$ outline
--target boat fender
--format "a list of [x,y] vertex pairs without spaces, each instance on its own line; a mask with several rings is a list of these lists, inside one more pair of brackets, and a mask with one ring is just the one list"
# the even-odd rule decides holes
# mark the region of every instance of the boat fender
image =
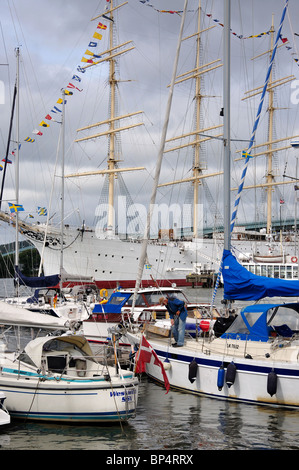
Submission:
[[170,370],[171,368],[171,364],[168,358],[167,357],[163,363],[164,369],[166,370]]
[[203,332],[208,332],[210,327],[211,322],[209,321],[211,320],[201,320],[199,324],[200,328]]
[[225,372],[223,364],[222,363],[219,369],[218,368],[217,382],[217,386],[219,391],[221,391],[223,387],[224,384]]
[[274,371],[273,368],[269,374],[268,373],[267,384],[267,391],[271,397],[275,394],[276,394],[277,388],[277,375]]
[[236,375],[236,366],[233,361],[229,364],[228,365],[226,373],[226,383],[229,388],[234,384]]
[[197,370],[198,366],[194,358],[193,360],[189,365],[189,372],[188,377],[190,382],[193,383],[196,379],[197,374]]

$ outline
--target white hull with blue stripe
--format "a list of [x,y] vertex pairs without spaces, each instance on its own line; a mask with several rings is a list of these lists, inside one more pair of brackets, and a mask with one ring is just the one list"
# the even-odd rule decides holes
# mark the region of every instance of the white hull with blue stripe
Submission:
[[[223,400],[238,401],[251,404],[271,405],[288,408],[299,408],[299,304],[259,304],[247,307],[238,315],[228,329],[220,335],[215,335],[215,330],[196,339],[186,339],[184,347],[174,347],[170,345],[170,339],[149,334],[147,339],[163,364],[170,384],[170,388],[194,394],[207,396]],[[161,368],[152,361],[145,364],[147,375],[157,381],[164,383]],[[139,343],[141,335],[126,333],[132,343]]]
[[12,418],[18,418],[47,421],[57,421],[71,423],[99,423],[125,421],[135,416],[138,396],[138,381],[133,372],[101,364],[94,359],[87,341],[84,337],[74,335],[70,336],[66,336],[38,338],[30,342],[19,356],[14,353],[1,353],[0,391],[6,395],[6,406]]
[[[239,401],[253,404],[274,405],[286,407],[299,407],[299,400],[298,389],[299,377],[298,366],[291,366],[286,368],[284,363],[277,363],[274,370],[277,375],[277,391],[275,395],[271,397],[267,391],[267,385],[268,375],[272,370],[271,361],[263,361],[258,363],[242,359],[237,359],[232,356],[226,358],[224,365],[226,371],[229,364],[233,361],[236,367],[236,374],[235,381],[229,388],[225,381],[222,390],[219,390],[217,384],[219,369],[223,363],[223,359],[220,355],[209,359],[203,354],[193,356],[191,349],[189,353],[185,350],[178,354],[174,349],[175,353],[171,353],[170,368],[167,373],[171,388],[185,392],[233,401]],[[147,368],[147,374],[152,378],[163,383],[163,379],[160,368],[150,364]],[[190,365],[194,358],[197,363],[197,370],[196,379],[192,385],[188,378]],[[156,351],[160,359],[165,359],[165,353],[157,348]]]

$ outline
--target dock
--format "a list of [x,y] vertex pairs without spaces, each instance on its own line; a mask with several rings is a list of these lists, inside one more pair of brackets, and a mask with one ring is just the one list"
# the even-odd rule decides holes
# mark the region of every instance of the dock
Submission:
[[190,273],[190,274],[186,276],[186,282],[192,285],[192,288],[199,287],[206,288],[210,288],[214,287],[218,275],[219,274],[214,271],[210,270],[206,270],[199,273]]

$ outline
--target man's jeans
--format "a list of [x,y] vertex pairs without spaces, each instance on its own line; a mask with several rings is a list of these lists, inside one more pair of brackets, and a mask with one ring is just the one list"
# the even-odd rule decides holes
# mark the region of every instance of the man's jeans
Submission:
[[174,324],[172,327],[172,331],[173,337],[175,341],[179,346],[183,346],[184,344],[185,328],[186,320],[181,320],[180,316],[176,316],[174,323]]

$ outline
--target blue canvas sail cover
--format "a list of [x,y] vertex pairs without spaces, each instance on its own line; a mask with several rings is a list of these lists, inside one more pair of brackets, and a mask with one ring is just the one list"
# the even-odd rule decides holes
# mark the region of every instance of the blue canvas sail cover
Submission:
[[60,280],[60,276],[58,275],[45,276],[35,277],[27,277],[23,275],[17,266],[15,266],[15,275],[16,279],[19,283],[19,285],[24,285],[28,287],[53,287],[59,284]]
[[299,295],[299,280],[290,280],[274,278],[270,278],[263,276],[259,276],[251,273],[239,263],[230,250],[224,250],[223,257],[223,267],[222,272],[224,288],[224,298],[234,300],[258,300],[267,297],[274,297],[278,296],[287,297],[294,297]]

